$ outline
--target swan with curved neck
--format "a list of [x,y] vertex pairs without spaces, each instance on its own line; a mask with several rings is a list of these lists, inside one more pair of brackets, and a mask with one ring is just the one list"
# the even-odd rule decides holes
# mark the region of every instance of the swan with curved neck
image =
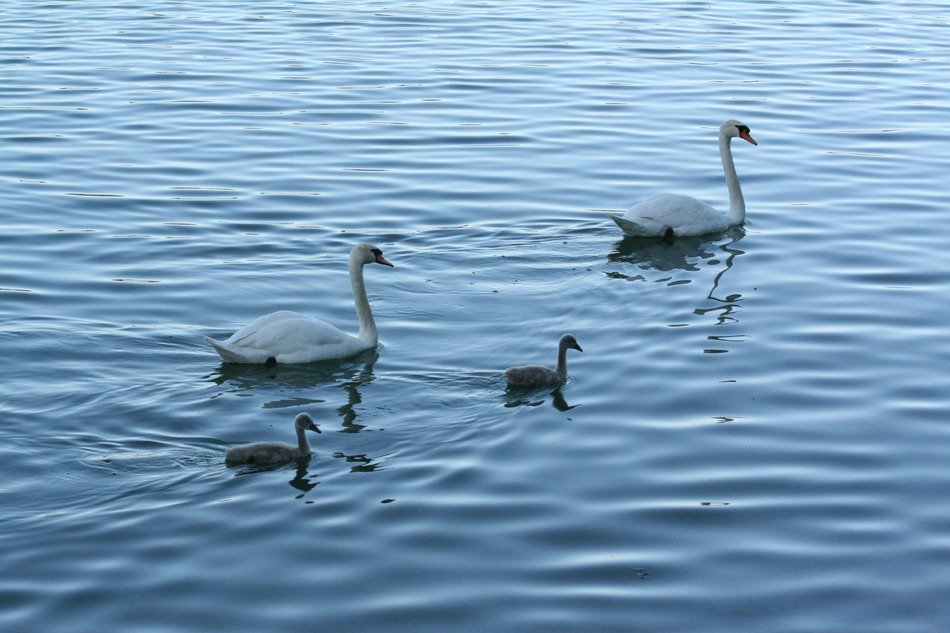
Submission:
[[567,349],[573,349],[583,351],[573,334],[564,334],[559,341],[556,370],[544,366],[536,365],[513,367],[506,370],[505,375],[509,387],[522,388],[556,387],[564,383],[567,377]]
[[749,127],[738,121],[730,119],[721,124],[719,132],[719,143],[720,155],[730,200],[728,212],[720,211],[706,203],[686,195],[674,194],[661,194],[646,199],[631,207],[623,216],[608,214],[627,236],[663,236],[667,237],[699,235],[720,231],[745,222],[745,204],[731,152],[731,139],[738,137],[754,145],[758,144],[751,136]]
[[305,431],[309,430],[318,433],[322,433],[308,413],[300,413],[296,417],[294,422],[297,440],[297,446],[281,443],[271,443],[265,442],[232,447],[226,451],[225,460],[228,465],[243,464],[276,464],[283,463],[309,456],[311,451]]
[[368,349],[377,347],[378,333],[366,292],[362,268],[371,262],[393,267],[384,257],[380,248],[367,244],[357,244],[349,255],[349,274],[360,328],[357,336],[348,335],[325,321],[294,312],[280,311],[260,317],[222,342],[208,337],[204,337],[226,362],[250,364],[306,363],[324,360],[346,358]]

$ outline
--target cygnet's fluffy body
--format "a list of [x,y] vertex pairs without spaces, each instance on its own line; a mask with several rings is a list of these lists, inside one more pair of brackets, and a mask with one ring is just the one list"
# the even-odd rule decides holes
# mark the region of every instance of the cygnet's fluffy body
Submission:
[[505,374],[509,387],[524,388],[558,387],[566,381],[567,375],[567,364],[566,355],[568,349],[574,349],[578,351],[583,351],[573,335],[566,334],[560,338],[558,349],[557,364],[554,370],[544,366],[536,365],[513,367],[506,370]]
[[244,445],[231,448],[227,450],[225,460],[228,465],[244,464],[267,465],[285,463],[310,455],[310,446],[304,431],[308,430],[322,433],[308,413],[301,413],[296,416],[294,423],[297,437],[297,445],[293,446],[288,444],[264,442]]

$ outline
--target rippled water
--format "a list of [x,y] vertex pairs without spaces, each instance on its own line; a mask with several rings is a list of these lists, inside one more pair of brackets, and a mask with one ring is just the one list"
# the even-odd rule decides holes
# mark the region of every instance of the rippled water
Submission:
[[[0,628],[11,631],[129,630],[937,631],[950,629],[950,411],[948,168],[948,4],[907,2],[413,2],[129,2],[4,2],[0,14],[0,227],[0,527]],[[309,312],[355,332],[345,255],[358,240],[375,243],[397,267],[367,267],[366,277],[383,344],[378,351],[337,363],[275,368],[223,366],[201,335],[226,336],[260,314],[281,309]],[[688,193],[723,207],[727,199],[716,150],[715,129],[730,116],[749,124],[760,145],[735,144],[735,156],[750,215],[744,230],[677,241],[623,239],[605,215],[659,190]],[[254,440],[290,440],[293,415],[305,409],[323,426],[310,462],[263,470],[224,467],[225,447]],[[558,336],[574,332],[585,352],[570,354],[571,382],[560,392],[506,393],[500,371],[513,364],[552,362]]]

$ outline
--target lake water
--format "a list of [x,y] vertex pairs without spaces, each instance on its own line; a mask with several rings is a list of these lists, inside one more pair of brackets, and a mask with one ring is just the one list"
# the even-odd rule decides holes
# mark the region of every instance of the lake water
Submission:
[[[7,631],[909,631],[950,631],[950,235],[949,4],[945,2],[412,2],[124,2],[0,2],[0,353],[0,629]],[[271,368],[224,365],[201,336],[223,337],[266,312],[295,309],[356,331],[345,258],[360,240],[378,245],[395,267],[367,266],[365,278],[383,342],[377,352],[340,362]],[[687,193],[722,207],[728,203],[716,146],[716,128],[727,117],[747,123],[760,145],[733,143],[749,221],[730,233],[678,240],[625,239],[605,216],[657,191]],[[307,410],[322,427],[309,462],[259,470],[223,465],[228,445],[292,438],[292,418]],[[514,364],[553,363],[557,338],[569,330],[585,350],[569,354],[571,380],[560,392],[506,393],[501,370]]]

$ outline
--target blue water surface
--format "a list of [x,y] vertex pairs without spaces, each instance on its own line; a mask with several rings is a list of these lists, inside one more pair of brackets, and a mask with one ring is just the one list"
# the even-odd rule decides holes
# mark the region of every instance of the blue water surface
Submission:
[[[943,2],[536,2],[198,2],[0,1],[0,629],[7,631],[879,631],[950,631],[950,245],[948,97],[950,4]],[[366,282],[382,340],[381,348],[344,361],[272,368],[223,364],[202,336],[224,337],[258,316],[284,308],[315,315],[353,333],[358,329],[345,266],[348,251],[361,240],[377,245],[396,267],[367,266]],[[723,208],[728,200],[715,142],[718,125],[729,117],[748,124],[759,145],[733,144],[749,221],[726,233],[671,241],[625,238],[605,215],[660,191],[690,194]],[[224,466],[224,450],[235,443],[292,439],[292,419],[307,410],[321,426],[310,460],[270,469]],[[558,337],[573,332],[585,351],[569,355],[571,379],[557,392],[508,393],[501,372],[510,365],[553,362]]]

